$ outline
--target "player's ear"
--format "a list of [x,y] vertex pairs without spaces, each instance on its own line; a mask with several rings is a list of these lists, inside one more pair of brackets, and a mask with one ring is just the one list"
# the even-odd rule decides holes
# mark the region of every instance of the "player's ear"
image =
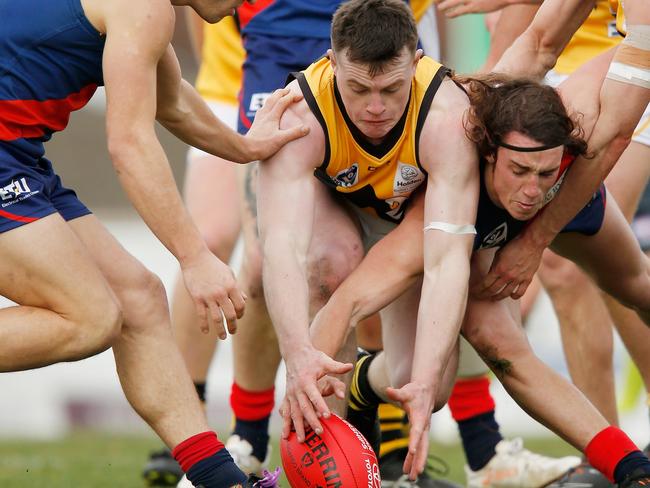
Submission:
[[337,66],[336,59],[334,52],[332,49],[328,49],[326,54],[329,59],[331,63],[332,69],[335,71]]
[[417,65],[420,59],[422,58],[423,54],[423,50],[421,49],[417,49],[414,56],[413,64],[414,70]]

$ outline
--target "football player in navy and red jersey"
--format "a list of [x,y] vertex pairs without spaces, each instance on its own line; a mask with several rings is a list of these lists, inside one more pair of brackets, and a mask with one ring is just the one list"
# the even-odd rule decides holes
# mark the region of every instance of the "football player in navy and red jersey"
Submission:
[[164,152],[154,132],[155,119],[184,141],[239,164],[269,156],[290,140],[305,134],[301,126],[280,131],[277,123],[283,110],[297,98],[282,91],[272,95],[246,138],[220,123],[190,85],[181,79],[178,61],[170,44],[175,19],[173,5],[189,5],[206,20],[214,23],[242,2],[234,0],[210,1],[205,0],[173,1],[26,0],[20,2],[0,1],[2,28],[0,35],[0,245],[5,265],[0,292],[19,306],[0,310],[0,371],[17,371],[88,357],[112,346],[122,386],[129,402],[171,448],[191,480],[206,487],[236,486],[248,479],[237,467],[209,427],[172,336],[164,290],[160,280],[122,248],[70,189],[64,187],[45,156],[44,144],[55,132],[65,129],[71,112],[85,105],[98,86],[105,85],[107,102],[106,124],[109,153],[125,192],[148,226],[179,261],[204,331],[213,328],[226,337],[222,313],[231,325],[242,315],[246,298],[237,286],[231,270],[211,253],[183,207]]

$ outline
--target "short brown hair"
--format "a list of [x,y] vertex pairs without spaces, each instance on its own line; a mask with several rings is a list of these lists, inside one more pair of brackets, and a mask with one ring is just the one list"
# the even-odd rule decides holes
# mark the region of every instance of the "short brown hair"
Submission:
[[418,37],[416,24],[412,12],[403,0],[351,0],[342,4],[334,14],[331,29],[331,37],[333,49],[338,52],[347,48],[350,61],[367,65],[371,75],[381,73],[387,64],[399,56],[405,47],[414,53],[417,47]]
[[512,78],[502,74],[492,74],[473,77],[454,77],[455,81],[465,86],[471,106],[466,115],[465,127],[468,138],[477,144],[480,157],[495,157],[500,143],[507,134],[513,131],[519,132],[539,142],[542,146],[549,147],[564,145],[567,151],[576,156],[587,154],[587,144],[583,137],[583,131],[578,122],[569,115],[557,91],[551,87],[542,85],[528,79]]

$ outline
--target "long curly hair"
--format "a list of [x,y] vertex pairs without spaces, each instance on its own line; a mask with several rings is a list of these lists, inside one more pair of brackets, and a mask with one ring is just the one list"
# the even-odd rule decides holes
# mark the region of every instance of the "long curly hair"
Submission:
[[569,115],[557,91],[551,87],[523,78],[512,78],[502,74],[490,74],[470,77],[454,76],[454,80],[465,87],[471,105],[465,116],[464,125],[467,137],[477,145],[480,157],[495,157],[500,143],[507,134],[513,131],[517,131],[539,142],[541,146],[553,147],[564,145],[567,151],[575,156],[587,154],[587,144],[584,138],[584,133],[578,121]]

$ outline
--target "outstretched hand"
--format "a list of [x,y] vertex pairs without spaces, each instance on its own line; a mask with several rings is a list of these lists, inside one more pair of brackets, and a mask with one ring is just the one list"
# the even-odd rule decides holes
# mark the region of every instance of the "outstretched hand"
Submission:
[[326,418],[330,416],[330,411],[323,397],[333,394],[342,399],[345,397],[345,386],[343,382],[328,375],[333,374],[344,374],[352,370],[352,364],[335,361],[324,353],[313,348],[295,353],[287,361],[287,375],[286,394],[280,410],[283,418],[282,438],[288,438],[293,423],[298,440],[302,442],[305,438],[305,420],[318,436],[322,433],[322,426],[318,418]]
[[411,382],[399,389],[387,388],[386,393],[391,400],[399,402],[408,415],[410,424],[409,444],[408,451],[402,470],[409,475],[410,480],[415,480],[424,471],[428,457],[430,424],[433,407],[433,393],[431,387],[419,383]]
[[287,87],[277,90],[267,98],[263,106],[256,113],[254,121],[246,136],[253,148],[255,159],[263,160],[271,157],[288,142],[304,136],[309,132],[309,128],[300,123],[285,129],[280,129],[280,121],[282,116],[289,107],[302,99],[302,95],[291,92]]
[[244,312],[246,296],[237,286],[233,271],[229,267],[210,252],[206,251],[189,262],[182,263],[181,268],[185,285],[195,305],[201,331],[207,334],[211,329],[216,331],[220,339],[226,339],[227,335],[226,328],[230,334],[236,333],[237,319],[242,317]]

